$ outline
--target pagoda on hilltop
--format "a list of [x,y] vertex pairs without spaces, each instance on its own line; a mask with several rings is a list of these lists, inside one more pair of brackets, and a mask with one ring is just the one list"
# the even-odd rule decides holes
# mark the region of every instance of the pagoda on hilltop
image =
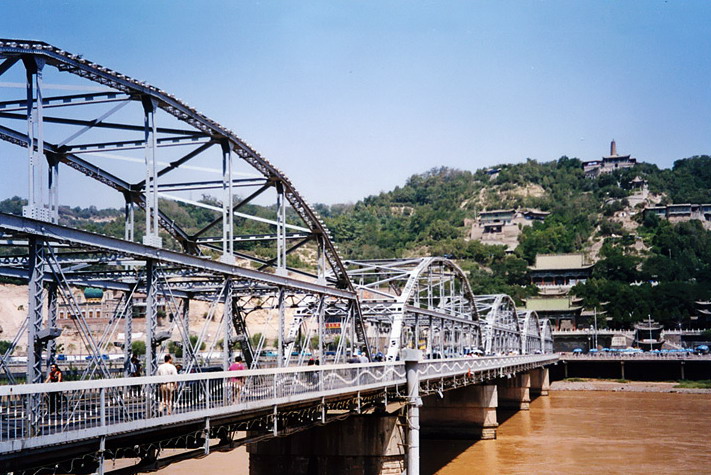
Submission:
[[618,155],[615,140],[613,139],[610,146],[610,155],[607,156],[603,156],[601,160],[583,162],[584,175],[588,178],[595,178],[601,175],[601,174],[610,173],[615,170],[623,168],[630,168],[636,166],[636,158],[633,158],[629,155]]

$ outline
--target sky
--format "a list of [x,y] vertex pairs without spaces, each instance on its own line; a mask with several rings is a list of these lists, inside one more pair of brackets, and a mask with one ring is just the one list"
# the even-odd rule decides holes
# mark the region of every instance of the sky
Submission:
[[[352,202],[404,184],[409,176],[442,166],[468,170],[527,160],[550,161],[565,155],[591,161],[608,154],[611,139],[616,139],[618,152],[668,169],[678,159],[711,152],[711,1],[629,1],[506,1],[177,1],[1,1],[0,33],[1,37],[41,40],[168,91],[236,133],[282,170],[309,202],[335,203]],[[27,194],[26,181],[11,173],[0,173],[0,198]],[[70,175],[60,187],[60,202],[74,206],[87,204]],[[20,148],[0,147],[0,167],[23,165],[27,156]],[[7,98],[8,88],[1,87],[6,78],[0,75],[0,93]],[[99,205],[121,206],[121,202],[99,201]]]

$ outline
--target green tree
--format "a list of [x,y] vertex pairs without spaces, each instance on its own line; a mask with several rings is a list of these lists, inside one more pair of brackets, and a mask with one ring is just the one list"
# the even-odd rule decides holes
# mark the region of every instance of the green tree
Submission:
[[141,341],[133,341],[131,346],[132,354],[134,354],[138,356],[142,356],[146,354],[146,346],[145,342]]
[[11,341],[4,340],[0,340],[0,355],[4,355],[7,351],[12,345]]

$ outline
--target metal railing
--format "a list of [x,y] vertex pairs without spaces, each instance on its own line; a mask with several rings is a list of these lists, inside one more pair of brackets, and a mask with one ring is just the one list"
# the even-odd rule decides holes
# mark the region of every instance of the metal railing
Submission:
[[494,370],[506,370],[511,369],[516,370],[519,366],[530,365],[544,365],[553,363],[558,361],[558,354],[542,354],[537,355],[498,356],[490,357],[473,357],[439,360],[427,360],[420,362],[418,371],[420,381],[425,381],[431,379],[450,377],[465,374],[470,374],[475,377],[481,373],[485,373]]
[[[200,420],[210,417],[276,407],[293,403],[392,387],[406,384],[405,364],[400,362],[297,367],[144,377],[71,382],[0,386],[0,454],[160,426]],[[557,360],[557,355],[526,355],[520,356],[427,360],[420,363],[421,380],[508,368],[514,370],[525,364],[548,364]]]

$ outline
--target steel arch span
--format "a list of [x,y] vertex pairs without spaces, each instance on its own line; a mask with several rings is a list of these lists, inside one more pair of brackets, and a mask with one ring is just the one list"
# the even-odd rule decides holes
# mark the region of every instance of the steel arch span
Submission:
[[[28,381],[37,382],[60,351],[62,328],[72,327],[89,359],[81,379],[112,376],[102,356],[113,346],[122,346],[125,361],[131,356],[134,333],[146,341],[146,375],[155,374],[159,352],[181,352],[188,372],[214,360],[227,370],[237,343],[252,369],[265,362],[279,366],[300,364],[314,353],[335,363],[360,350],[373,360],[372,344],[386,360],[396,360],[402,347],[421,348],[430,359],[468,354],[527,352],[522,332],[533,335],[528,323],[519,324],[514,303],[507,295],[474,296],[464,271],[445,257],[342,261],[323,222],[284,174],[236,134],[165,91],[40,41],[0,40],[0,77],[20,80],[25,97],[12,96],[12,88],[0,88],[0,140],[22,149],[12,173],[28,175],[28,203],[19,216],[0,213],[0,275],[22,280],[28,287],[27,317],[19,327],[10,349],[0,357],[0,368],[13,383],[7,359],[26,333]],[[93,197],[109,190],[124,205],[122,239],[76,229],[59,222],[60,170],[84,179],[80,184],[89,206]],[[112,298],[110,307],[91,307],[83,288],[101,289]],[[248,323],[259,317],[274,334],[250,335]],[[206,305],[199,327],[189,322],[196,304]],[[203,216],[182,227],[177,218],[199,209]],[[540,327],[545,351],[553,351],[549,327]],[[312,268],[296,265],[303,258],[312,260]],[[196,201],[190,193],[209,193]],[[47,83],[59,77],[62,85]]]
[[350,276],[358,290],[365,319],[369,322],[368,333],[372,346],[382,352],[386,360],[395,360],[402,348],[407,347],[422,349],[428,357],[462,354],[480,347],[482,341],[478,315],[470,285],[463,271],[450,260],[440,257],[385,260],[346,261]]
[[541,334],[541,322],[536,311],[530,310],[518,311],[519,325],[521,329],[522,354],[531,354],[544,351],[543,340]]
[[507,294],[495,294],[493,295],[481,295],[476,297],[476,304],[477,310],[484,319],[485,324],[483,331],[485,341],[484,350],[486,354],[520,354],[522,350],[522,337],[515,302]]
[[[23,81],[25,97],[0,97],[0,140],[26,149],[14,170],[28,174],[28,204],[22,210],[23,217],[0,215],[0,232],[9,255],[0,261],[0,274],[26,281],[31,295],[27,318],[19,332],[28,332],[28,373],[31,381],[41,380],[43,351],[53,360],[62,318],[74,325],[86,352],[94,356],[85,377],[109,375],[100,356],[121,328],[125,333],[125,358],[130,355],[133,316],[138,294],[146,327],[147,375],[156,371],[156,354],[172,341],[181,346],[191,365],[197,365],[196,354],[209,336],[211,350],[222,344],[221,364],[228,365],[234,343],[239,342],[253,364],[259,359],[265,341],[251,342],[245,320],[252,311],[268,313],[276,333],[279,365],[288,364],[292,351],[304,344],[294,336],[305,332],[304,314],[322,323],[328,311],[342,320],[342,331],[368,352],[359,302],[346,270],[321,219],[282,172],[235,133],[166,91],[40,41],[0,39],[0,77]],[[59,226],[60,179],[67,172],[90,179],[83,181],[88,206],[96,188],[114,192],[125,208],[122,240]],[[77,288],[94,287],[117,293],[117,302],[99,335],[92,333],[92,313],[83,311]],[[206,320],[219,322],[219,334],[188,328],[190,301],[209,302]],[[185,229],[174,219],[189,208],[200,208],[209,218]],[[289,265],[299,253],[314,256],[314,271]],[[190,198],[193,192],[215,194],[201,201]],[[0,359],[3,367],[9,352]],[[58,88],[64,93],[48,94]]]
[[[136,205],[146,210],[146,244],[161,244],[160,227],[187,253],[198,254],[211,250],[253,262],[263,269],[280,267],[303,275],[303,270],[287,268],[286,255],[310,242],[322,256],[322,264],[338,288],[352,289],[344,267],[322,221],[285,175],[235,133],[163,90],[42,42],[0,39],[0,75],[19,68],[27,78],[27,98],[0,102],[0,139],[29,149],[30,179],[45,173],[49,176],[48,190],[40,190],[46,185],[35,180],[30,191],[30,202],[24,211],[24,216],[52,222],[57,222],[59,164],[64,165],[115,190],[126,203],[128,216]],[[216,212],[216,219],[202,229],[188,230],[179,227],[170,215],[171,207],[163,207],[158,198],[204,208]],[[45,95],[43,83],[51,73],[48,67],[106,87],[85,86],[93,92],[52,97]],[[256,199],[269,193],[275,194],[276,212],[272,218],[249,214],[246,209]],[[137,151],[142,163],[134,170],[128,170],[127,160],[123,160],[120,167],[105,165],[107,154]],[[176,193],[196,191],[218,191],[223,202],[216,206],[183,198]],[[244,250],[246,242],[275,243],[274,258],[268,259]],[[198,174],[193,164],[212,164],[220,177],[216,180],[182,181]],[[249,173],[236,171],[236,159],[248,167]],[[223,232],[211,238],[210,233],[219,224]],[[247,196],[238,198],[236,189],[242,190]],[[127,215],[127,228],[135,225]],[[133,238],[133,229],[126,229],[127,236]],[[253,226],[239,226],[244,222],[257,223]],[[299,223],[287,222],[287,203],[290,219]],[[21,124],[21,129],[4,124]],[[241,227],[248,233],[235,234]],[[111,106],[106,112],[97,108]],[[83,89],[80,84],[70,88]]]
[[549,319],[542,319],[540,323],[541,327],[540,331],[542,346],[542,350],[544,354],[550,354],[554,352],[553,347],[553,341],[552,328]]

